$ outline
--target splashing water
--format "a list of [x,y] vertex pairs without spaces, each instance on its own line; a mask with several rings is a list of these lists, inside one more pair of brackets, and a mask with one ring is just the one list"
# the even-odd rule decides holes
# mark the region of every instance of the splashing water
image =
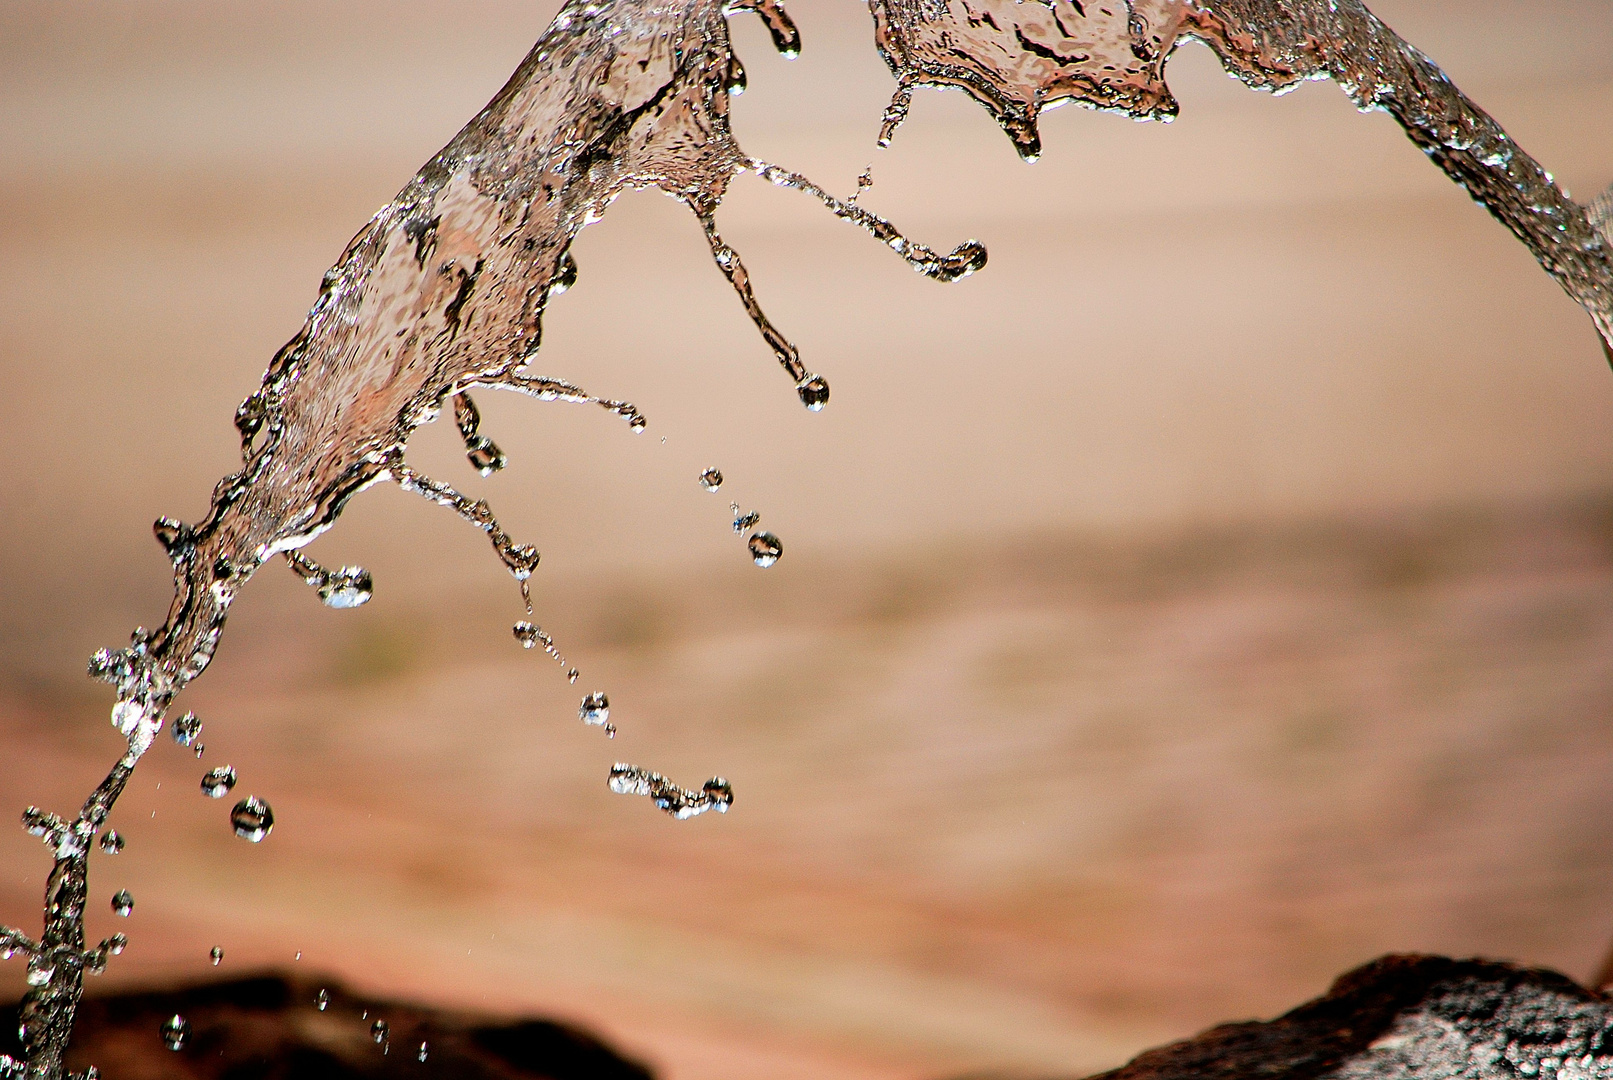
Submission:
[[[234,598],[261,565],[280,554],[331,608],[359,607],[374,596],[370,575],[356,566],[327,571],[299,550],[332,526],[349,500],[370,486],[390,482],[446,507],[486,534],[531,608],[529,585],[539,552],[507,536],[489,505],[415,471],[403,459],[410,435],[450,406],[471,467],[485,477],[506,467],[507,457],[485,434],[471,392],[485,389],[602,407],[641,433],[647,420],[635,407],[526,370],[539,348],[543,310],[578,280],[570,243],[625,190],[655,188],[685,204],[700,222],[713,258],[809,411],[824,408],[831,391],[761,310],[742,259],[717,231],[715,214],[732,180],[745,172],[805,194],[880,240],[922,274],[947,282],[984,266],[987,253],[972,240],[943,255],[914,242],[851,198],[842,202],[800,175],[743,154],[729,129],[728,98],[746,85],[727,33],[727,14],[752,11],[764,21],[780,54],[796,56],[801,38],[777,0],[571,0],[496,97],[355,236],[324,280],[303,329],[275,355],[260,386],[236,411],[243,465],[216,485],[208,514],[195,525],[161,517],[153,531],[174,566],[174,600],[160,629],[136,629],[127,648],[97,652],[89,671],[117,689],[111,717],[128,748],[71,821],[30,807],[23,824],[53,852],[41,938],[0,927],[0,954],[27,956],[29,989],[19,1015],[25,1063],[0,1058],[0,1076],[21,1069],[32,1080],[59,1080],[85,971],[99,972],[127,943],[119,934],[87,949],[83,930],[89,850],[177,694],[209,666]],[[1507,226],[1592,318],[1613,353],[1613,189],[1586,207],[1573,200],[1429,60],[1383,25],[1357,0],[1136,0],[1105,6],[1057,0],[869,0],[877,46],[899,81],[879,136],[889,143],[919,86],[960,88],[984,104],[1027,160],[1040,151],[1039,113],[1070,101],[1143,119],[1169,120],[1178,108],[1164,80],[1164,64],[1182,41],[1201,40],[1249,87],[1279,93],[1303,80],[1333,77],[1361,108],[1388,111],[1427,155]],[[610,789],[645,796],[678,818],[731,806],[732,790],[716,778],[694,793],[637,766],[616,765]],[[248,797],[230,815],[237,834],[258,842],[274,825],[268,803]],[[172,726],[174,740],[201,755],[200,723],[188,713]]]

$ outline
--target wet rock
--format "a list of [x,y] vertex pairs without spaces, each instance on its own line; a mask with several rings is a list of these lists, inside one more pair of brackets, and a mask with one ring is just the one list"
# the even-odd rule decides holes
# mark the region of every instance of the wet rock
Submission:
[[[108,1080],[370,1080],[404,1076],[420,1080],[653,1080],[648,1068],[624,1058],[594,1036],[571,1026],[547,1020],[503,1022],[487,1017],[361,997],[333,982],[271,974],[181,987],[173,990],[98,996],[84,1001],[67,1060],[72,1070],[94,1064]],[[164,1044],[160,1029],[176,1013],[188,1020],[191,1030],[182,1050],[172,1052]],[[0,1022],[8,1034],[15,1031],[14,1006]],[[377,1043],[371,1025],[385,1020],[385,1039]],[[327,990],[327,1008],[316,1006],[320,989]],[[425,1061],[418,1056],[422,1041],[429,1045]],[[0,1052],[16,1053],[16,1048],[0,1045]]]
[[1101,1080],[1227,1080],[1259,1077],[1263,1080],[1377,1080],[1460,1077],[1464,1080],[1563,1080],[1613,1077],[1613,1002],[1554,972],[1493,962],[1413,955],[1384,957],[1340,977],[1327,994],[1271,1021],[1224,1024],[1184,1041],[1144,1053],[1124,1067],[1102,1075]]

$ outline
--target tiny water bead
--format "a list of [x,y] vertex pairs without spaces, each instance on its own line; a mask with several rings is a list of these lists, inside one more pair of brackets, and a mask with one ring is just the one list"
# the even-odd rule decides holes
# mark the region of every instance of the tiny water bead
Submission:
[[724,478],[722,473],[717,467],[709,467],[702,472],[699,479],[700,484],[706,491],[715,493],[721,488]]
[[321,988],[316,995],[316,1006],[317,1010],[323,1012],[327,1010],[330,1000],[330,996],[327,989]]
[[609,701],[605,693],[597,691],[589,694],[583,698],[579,707],[579,717],[586,724],[597,726],[603,726],[607,724],[609,715]]
[[[737,534],[742,534],[747,530],[755,527],[761,520],[760,514],[754,510],[735,517],[733,524],[733,531]],[[736,505],[735,512],[739,510]]]
[[767,568],[775,564],[782,555],[782,544],[776,536],[769,532],[760,532],[752,535],[747,542],[754,562],[758,567]]
[[172,1051],[181,1051],[187,1043],[190,1033],[190,1023],[181,1015],[175,1014],[162,1025],[161,1034],[165,1046]]
[[343,567],[328,576],[318,587],[318,594],[325,606],[335,609],[348,609],[363,606],[373,598],[373,580],[370,572],[361,567]]
[[237,836],[254,843],[260,842],[270,834],[274,824],[274,816],[271,808],[266,802],[253,796],[249,796],[236,804],[231,813],[231,823]]
[[226,765],[211,770],[202,777],[200,787],[206,797],[218,799],[223,797],[233,789],[237,782],[236,773],[231,766]]
[[429,1043],[426,1041],[422,1041],[417,1052],[417,1060],[422,1063],[428,1061],[429,1049]]
[[99,845],[105,854],[114,855],[122,852],[125,846],[124,838],[115,830],[109,830],[100,837]]
[[218,946],[214,946],[210,951],[210,959],[213,966],[220,966],[224,953],[222,947]]
[[572,668],[567,671],[566,676],[568,683],[574,684],[580,676],[580,672],[576,668]]
[[389,1032],[389,1026],[386,1020],[381,1019],[377,1019],[371,1026],[370,1030],[373,1041],[378,1044],[383,1043],[388,1038]]
[[192,712],[187,712],[173,723],[171,730],[171,736],[178,745],[188,747],[194,745],[202,730],[202,721]]
[[797,385],[798,394],[804,406],[810,411],[816,412],[822,410],[829,399],[830,391],[827,381],[820,375],[810,374]]
[[540,631],[536,625],[528,621],[517,621],[512,628],[514,635],[524,648],[531,649],[536,645]]
[[134,906],[134,900],[131,894],[126,890],[120,890],[111,897],[111,908],[114,913],[122,917],[128,917],[131,913]]

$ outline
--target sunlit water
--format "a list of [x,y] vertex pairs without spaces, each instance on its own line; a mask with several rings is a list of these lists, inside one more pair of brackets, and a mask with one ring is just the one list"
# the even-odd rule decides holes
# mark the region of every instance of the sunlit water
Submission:
[[[176,695],[210,663],[234,597],[262,564],[279,555],[334,609],[365,605],[377,587],[363,567],[323,568],[298,550],[333,525],[349,498],[384,481],[443,505],[483,532],[520,587],[528,618],[513,625],[521,646],[542,648],[572,683],[580,675],[534,618],[530,586],[540,552],[506,534],[490,506],[412,468],[404,459],[410,434],[450,409],[473,471],[488,477],[509,460],[482,428],[472,391],[496,390],[601,407],[641,433],[649,421],[630,403],[531,372],[546,306],[578,279],[569,244],[626,189],[656,188],[685,204],[700,220],[713,257],[810,411],[824,409],[831,389],[763,312],[739,254],[721,237],[714,217],[733,177],[747,172],[808,195],[880,240],[922,273],[949,282],[982,268],[986,251],[971,241],[943,255],[915,242],[856,202],[873,179],[865,172],[853,197],[841,201],[800,175],[743,154],[728,125],[728,97],[745,89],[744,69],[729,44],[726,14],[744,9],[760,15],[782,55],[795,56],[801,37],[776,0],[600,0],[568,4],[498,95],[357,234],[324,279],[305,326],[275,357],[260,387],[237,410],[243,467],[218,482],[207,517],[193,525],[162,517],[153,531],[175,566],[175,596],[164,625],[93,657],[90,672],[117,687],[112,719],[129,749],[72,821],[30,807],[23,822],[54,854],[41,939],[0,929],[0,951],[27,957],[29,986],[20,1031],[27,1064],[0,1060],[0,1073],[58,1078],[85,970],[97,973],[127,942],[120,934],[87,949],[83,934],[89,850],[138,760],[153,742]],[[1067,102],[1165,121],[1177,111],[1163,72],[1174,47],[1192,38],[1210,45],[1237,79],[1277,93],[1308,79],[1333,77],[1361,108],[1389,111],[1432,159],[1513,231],[1613,342],[1613,192],[1581,207],[1426,59],[1351,0],[1305,3],[1270,0],[1138,0],[1104,6],[1061,0],[871,0],[877,44],[899,82],[878,138],[891,140],[918,86],[962,88],[986,106],[1027,160],[1039,153],[1038,114]],[[644,796],[678,819],[730,807],[734,792],[720,777],[693,791],[638,765],[618,763],[608,773],[611,790]],[[733,527],[761,568],[782,558],[783,542],[735,502]],[[269,837],[275,817],[268,801],[250,794],[233,805],[229,827],[251,843]],[[604,691],[583,697],[578,716],[614,735]],[[202,757],[201,722],[188,713],[170,726],[175,741]],[[235,768],[222,764],[202,777],[202,793],[220,799],[237,785]],[[160,1033],[171,1050],[183,1049],[189,1024],[176,1015]],[[135,898],[120,890],[110,901],[117,915],[131,916]],[[724,481],[714,466],[698,477],[714,493]],[[123,838],[103,832],[102,851],[115,855]],[[387,1045],[385,1021],[375,1021],[376,1042]]]

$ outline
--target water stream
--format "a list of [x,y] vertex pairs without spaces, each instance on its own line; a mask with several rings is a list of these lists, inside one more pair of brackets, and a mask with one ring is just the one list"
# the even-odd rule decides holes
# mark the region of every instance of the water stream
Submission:
[[[174,566],[174,599],[163,624],[91,659],[90,673],[116,688],[111,716],[127,747],[105,780],[71,819],[30,807],[23,824],[52,849],[41,936],[0,927],[0,954],[26,957],[29,988],[20,1016],[25,1062],[0,1057],[0,1076],[58,1080],[86,970],[98,973],[127,942],[118,934],[89,948],[82,933],[92,842],[111,855],[123,842],[103,827],[133,768],[155,740],[178,693],[208,667],[235,597],[261,565],[280,555],[334,609],[366,604],[377,587],[362,567],[323,568],[298,550],[334,524],[349,500],[370,486],[390,482],[446,507],[484,533],[520,588],[529,618],[513,628],[522,646],[541,645],[574,682],[578,674],[534,620],[529,586],[540,552],[506,534],[491,506],[417,471],[404,460],[410,434],[451,408],[470,466],[484,477],[505,467],[507,457],[483,431],[473,392],[498,391],[600,407],[642,433],[648,421],[632,404],[533,373],[545,307],[577,280],[569,244],[626,189],[657,189],[685,204],[701,223],[713,257],[809,411],[826,407],[831,388],[763,312],[739,254],[721,237],[715,216],[732,180],[746,172],[806,195],[869,233],[925,275],[950,282],[981,269],[987,253],[972,240],[942,254],[914,241],[857,203],[869,174],[849,199],[838,199],[797,173],[745,155],[729,127],[728,98],[745,84],[727,32],[729,14],[755,13],[785,57],[800,51],[800,33],[776,0],[572,0],[492,101],[358,232],[325,276],[307,320],[236,413],[243,465],[217,483],[207,516],[193,525],[162,517],[153,528]],[[1039,152],[1038,114],[1066,102],[1166,121],[1178,108],[1163,78],[1172,50],[1189,39],[1205,43],[1250,87],[1279,93],[1305,79],[1334,78],[1361,108],[1389,111],[1419,147],[1519,237],[1593,320],[1613,355],[1613,194],[1580,206],[1429,61],[1353,0],[869,0],[877,46],[899,82],[878,139],[891,140],[918,86],[964,89],[986,107],[1027,160]],[[612,790],[641,795],[680,819],[732,804],[732,789],[720,777],[689,790],[646,768],[618,762],[608,773]],[[273,810],[252,794],[234,804],[230,827],[254,843],[271,835]],[[754,531],[746,543],[757,565],[772,565],[784,551],[776,535]],[[176,741],[201,755],[200,723],[187,713],[170,727]],[[584,697],[578,715],[613,732],[603,691]],[[202,782],[219,799],[235,786],[235,771],[223,764]],[[760,517],[733,504],[735,532],[752,531]],[[162,1035],[176,1049],[186,1041],[183,1017]],[[715,492],[723,478],[710,468],[700,482]],[[129,915],[134,898],[119,893],[113,907]]]

